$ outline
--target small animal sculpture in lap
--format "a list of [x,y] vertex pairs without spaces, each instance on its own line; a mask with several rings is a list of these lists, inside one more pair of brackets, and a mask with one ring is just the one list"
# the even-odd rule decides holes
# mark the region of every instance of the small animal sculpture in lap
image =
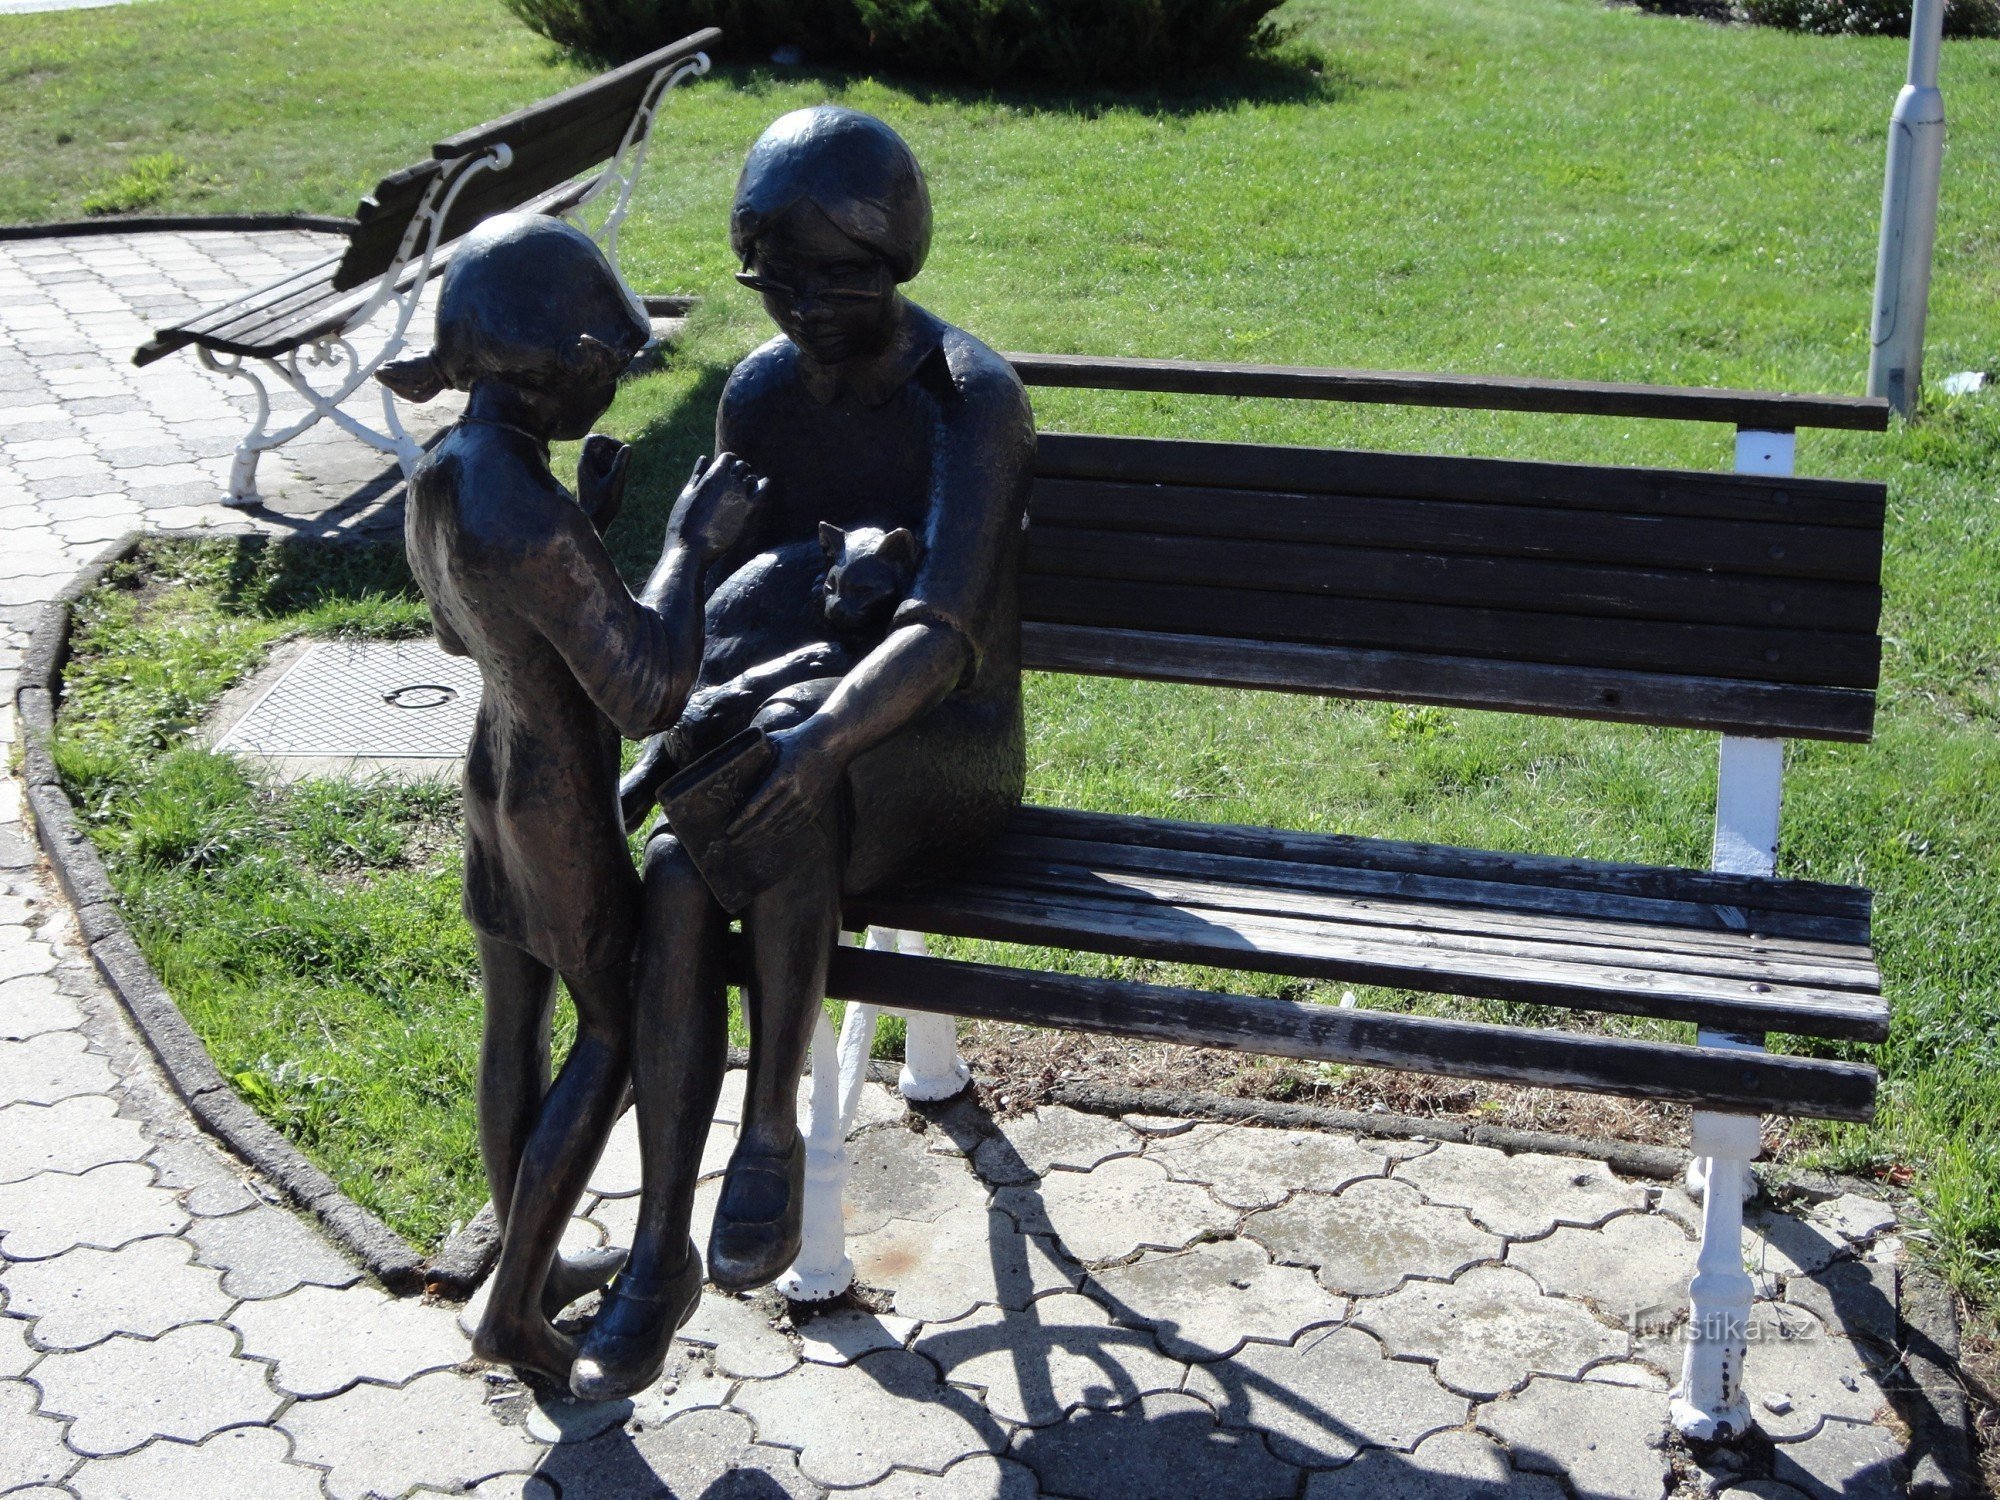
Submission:
[[822,521],[817,542],[792,544],[761,553],[725,580],[708,602],[705,618],[706,643],[700,677],[677,724],[650,742],[620,788],[628,828],[636,828],[650,813],[657,790],[677,766],[685,766],[751,724],[776,731],[801,721],[822,704],[849,671],[885,640],[895,609],[907,595],[921,561],[922,545],[909,528],[841,527]]

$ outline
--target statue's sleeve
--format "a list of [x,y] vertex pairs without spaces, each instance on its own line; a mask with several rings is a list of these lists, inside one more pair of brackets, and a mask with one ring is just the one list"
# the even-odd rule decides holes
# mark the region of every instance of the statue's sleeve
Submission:
[[895,624],[936,623],[956,633],[968,648],[962,684],[977,676],[988,643],[1012,624],[1003,614],[1017,608],[1016,561],[1025,519],[1034,450],[1033,422],[1025,394],[1009,369],[981,370],[940,400],[934,433],[932,478],[923,561],[909,593],[895,615]]
[[626,738],[640,739],[671,726],[682,710],[698,664],[676,661],[674,634],[664,613],[632,597],[600,538],[579,507],[568,504],[548,526],[513,585],[511,603],[557,650],[589,697]]

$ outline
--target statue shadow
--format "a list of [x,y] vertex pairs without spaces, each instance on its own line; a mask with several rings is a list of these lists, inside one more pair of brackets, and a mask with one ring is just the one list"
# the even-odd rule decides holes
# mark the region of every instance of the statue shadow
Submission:
[[661,414],[650,421],[632,440],[633,453],[623,507],[606,534],[606,543],[622,575],[636,589],[658,557],[672,509],[697,457],[713,454],[717,406],[731,370],[720,364],[697,364],[693,382]]

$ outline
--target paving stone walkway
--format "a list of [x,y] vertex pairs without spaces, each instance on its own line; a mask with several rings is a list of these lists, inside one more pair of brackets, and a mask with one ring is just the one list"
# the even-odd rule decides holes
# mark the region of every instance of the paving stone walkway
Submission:
[[[7,782],[0,782],[0,1494],[11,1500],[304,1500],[473,1494],[481,1500],[749,1500],[836,1495],[885,1500],[1587,1496],[1900,1496],[1899,1430],[1879,1378],[1893,1359],[1900,1243],[1892,1210],[1856,1195],[1754,1217],[1747,1249],[1762,1294],[1747,1378],[1766,1441],[1700,1463],[1668,1441],[1667,1401],[1693,1254],[1694,1205],[1678,1187],[1622,1180],[1597,1161],[1453,1145],[1083,1114],[1057,1107],[998,1123],[967,1099],[920,1115],[869,1084],[859,1120],[848,1216],[863,1292],[823,1311],[710,1293],[676,1347],[666,1380],[634,1401],[591,1406],[537,1396],[504,1373],[468,1364],[460,1310],[388,1298],[200,1133],[166,1090],[82,954]],[[28,617],[102,543],[138,523],[322,530],[393,523],[387,486],[347,498],[380,464],[343,438],[266,463],[278,511],[245,517],[215,506],[242,418],[227,387],[183,358],[137,373],[122,362],[148,322],[315,256],[311,235],[149,235],[0,245],[0,677],[11,683]],[[578,1243],[625,1242],[636,1216],[637,1147],[628,1119],[612,1142],[573,1232]],[[711,1215],[742,1089],[732,1075],[708,1154],[697,1217]]]

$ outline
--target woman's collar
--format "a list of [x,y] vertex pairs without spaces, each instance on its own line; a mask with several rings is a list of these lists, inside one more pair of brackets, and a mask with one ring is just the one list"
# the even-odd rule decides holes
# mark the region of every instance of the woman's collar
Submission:
[[796,345],[799,375],[809,395],[822,406],[848,395],[867,407],[880,407],[895,397],[931,356],[941,351],[944,323],[914,303],[907,305],[895,339],[883,353],[870,359],[846,361],[838,365],[821,365]]

